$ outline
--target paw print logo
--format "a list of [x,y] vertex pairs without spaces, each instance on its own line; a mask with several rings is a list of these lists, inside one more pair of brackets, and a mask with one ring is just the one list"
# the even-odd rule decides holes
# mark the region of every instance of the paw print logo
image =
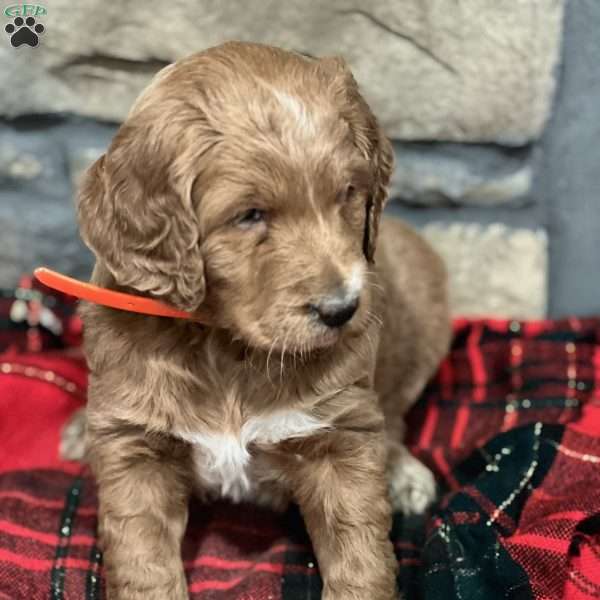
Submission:
[[5,28],[6,33],[11,36],[10,41],[11,45],[16,48],[25,44],[35,48],[38,45],[39,41],[39,36],[44,32],[45,28],[41,23],[37,23],[33,17],[28,17],[24,20],[21,16],[14,18],[13,23],[7,24]]

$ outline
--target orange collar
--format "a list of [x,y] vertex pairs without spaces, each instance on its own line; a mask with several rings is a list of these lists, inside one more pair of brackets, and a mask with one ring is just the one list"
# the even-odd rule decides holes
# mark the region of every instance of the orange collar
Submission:
[[34,270],[34,276],[42,283],[48,287],[89,302],[121,310],[150,315],[186,319],[208,324],[208,319],[206,315],[178,310],[160,301],[145,297],[133,295],[104,288],[88,283],[80,281],[44,267],[40,267]]

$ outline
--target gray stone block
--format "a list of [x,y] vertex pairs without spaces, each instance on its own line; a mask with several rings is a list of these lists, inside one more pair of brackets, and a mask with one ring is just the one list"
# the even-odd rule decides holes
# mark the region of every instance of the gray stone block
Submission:
[[391,197],[408,204],[427,206],[450,205],[477,205],[488,206],[500,204],[523,204],[531,189],[534,169],[534,150],[530,147],[511,149],[494,145],[435,143],[405,143],[395,142],[394,146],[396,161],[391,184]]
[[14,128],[0,126],[0,188],[23,191],[28,190],[50,195],[63,194],[68,190],[63,180],[64,170],[62,151],[62,147],[56,147],[52,139],[45,135],[44,131],[37,131],[29,129],[21,130]]
[[17,151],[16,147],[5,140],[0,140],[0,177],[4,181],[21,182],[37,178],[43,172],[43,165],[31,154],[24,152]]
[[101,156],[105,149],[105,148],[97,146],[84,146],[76,148],[69,152],[68,159],[69,170],[72,184],[74,188],[77,188],[86,169],[97,159]]
[[79,239],[73,199],[73,181],[77,176],[79,168],[91,157],[91,149],[102,152],[116,128],[77,119],[62,120],[48,119],[0,123],[0,259],[0,287],[13,287],[23,273],[30,272],[37,266],[45,265],[78,277],[88,278],[93,262],[92,255]]
[[451,310],[454,316],[478,316],[526,319],[546,317],[547,308],[547,284],[548,272],[547,249],[547,235],[542,229],[532,230],[517,228],[511,228],[499,223],[486,226],[474,223],[432,224],[421,229],[423,233],[445,260],[449,272]]
[[414,140],[493,141],[518,146],[540,135],[550,108],[554,84],[553,71],[559,56],[563,0],[427,0],[377,0],[362,4],[345,0],[294,0],[287,2],[255,2],[250,6],[242,0],[170,1],[149,0],[134,5],[111,2],[53,0],[44,19],[45,33],[38,48],[0,46],[0,114],[13,115],[68,111],[108,120],[122,121],[138,93],[161,67],[183,56],[230,39],[264,42],[316,55],[342,55],[347,59],[389,137]]
[[89,276],[93,262],[92,256],[79,239],[75,217],[75,212],[70,196],[62,197],[47,195],[41,196],[31,191],[26,193],[1,191],[0,196],[0,228],[1,236],[0,287],[13,287],[23,273],[31,272],[36,266],[48,266],[65,273],[85,278]]

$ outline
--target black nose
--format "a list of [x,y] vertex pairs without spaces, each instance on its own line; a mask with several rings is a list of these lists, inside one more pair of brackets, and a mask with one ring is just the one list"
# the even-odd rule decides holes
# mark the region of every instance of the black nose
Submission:
[[335,298],[331,300],[327,300],[318,304],[313,304],[309,306],[317,313],[321,321],[329,327],[335,328],[340,327],[349,321],[355,313],[358,307],[359,301],[357,297],[348,300],[339,298]]

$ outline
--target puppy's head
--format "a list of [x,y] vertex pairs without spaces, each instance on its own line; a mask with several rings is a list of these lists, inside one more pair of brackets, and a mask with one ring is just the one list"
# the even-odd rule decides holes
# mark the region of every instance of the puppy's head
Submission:
[[255,347],[278,350],[307,350],[330,345],[346,332],[359,332],[369,321],[372,290],[369,279],[380,215],[386,198],[393,157],[391,149],[342,59],[315,60],[265,46],[232,42],[185,59],[161,71],[133,107],[106,154],[88,170],[79,195],[78,210],[83,238],[121,286],[158,297],[180,308],[193,311],[202,304],[213,314],[214,323]]

